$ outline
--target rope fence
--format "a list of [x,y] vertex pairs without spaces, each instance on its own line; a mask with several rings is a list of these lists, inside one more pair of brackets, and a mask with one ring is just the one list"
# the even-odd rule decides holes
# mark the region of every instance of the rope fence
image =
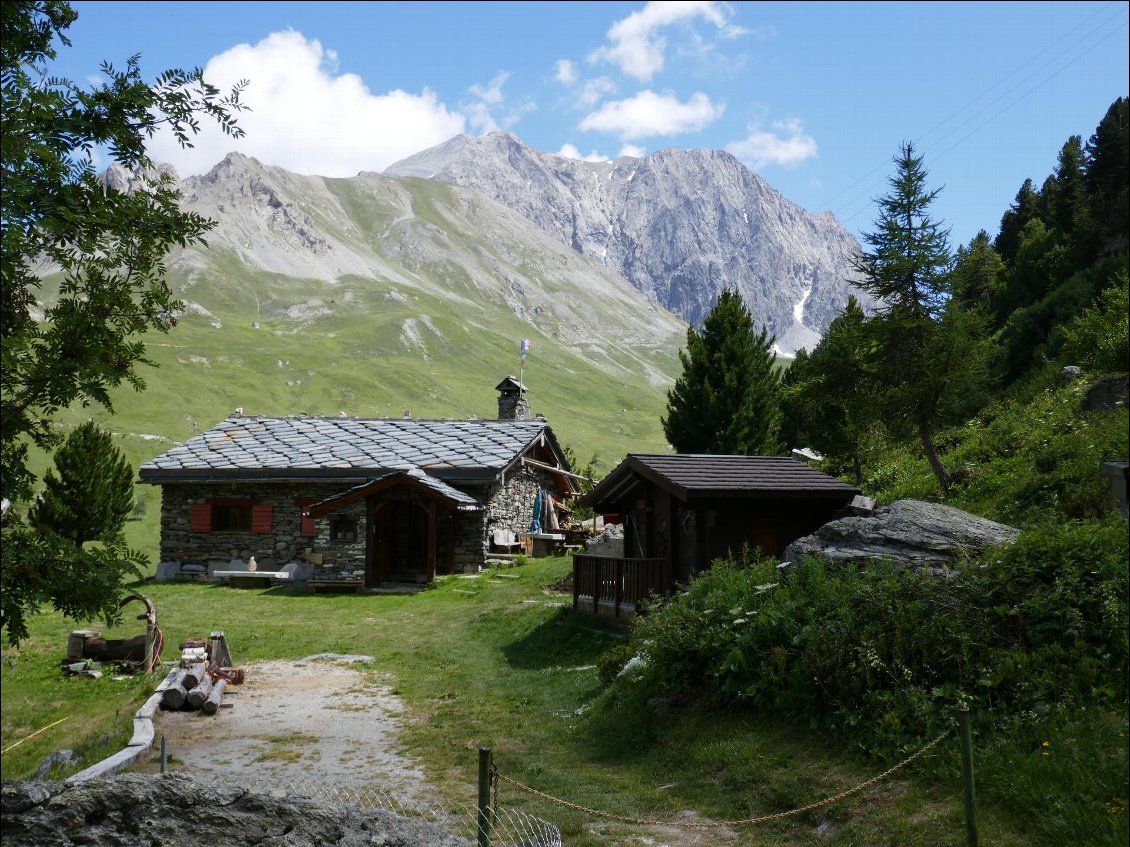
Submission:
[[658,826],[689,829],[707,829],[761,824],[806,813],[822,807],[836,803],[876,785],[923,756],[951,734],[952,728],[939,735],[910,756],[877,775],[851,788],[810,804],[786,811],[738,820],[726,821],[690,821],[669,819],[665,820],[628,817],[595,809],[544,793],[500,772],[491,764],[491,775],[494,782],[502,781],[522,791],[552,803],[597,817],[637,826]]

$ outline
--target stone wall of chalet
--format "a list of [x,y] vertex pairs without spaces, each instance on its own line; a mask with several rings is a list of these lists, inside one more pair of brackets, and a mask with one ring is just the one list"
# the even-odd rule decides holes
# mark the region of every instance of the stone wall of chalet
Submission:
[[[210,570],[224,570],[234,558],[247,562],[254,555],[258,571],[273,571],[296,559],[311,561],[315,566],[314,579],[365,579],[365,543],[367,526],[363,499],[315,520],[315,533],[301,533],[301,504],[316,502],[341,493],[347,486],[337,484],[266,483],[238,484],[199,484],[169,484],[162,486],[160,560],[210,566]],[[272,506],[272,533],[259,535],[251,532],[191,532],[191,507],[219,499],[251,499],[255,504]],[[456,573],[475,572],[483,564],[487,549],[484,512],[457,512],[451,518],[454,522],[454,569]],[[334,519],[356,519],[356,540],[332,540],[331,530]],[[445,572],[447,560],[447,532],[438,533],[437,573]],[[469,492],[479,498],[480,490]]]
[[[323,565],[354,564],[364,573],[365,521],[364,502],[360,501],[315,521],[315,532],[311,534],[301,532],[301,504],[315,502],[341,493],[345,485],[287,483],[243,483],[165,484],[162,488],[160,556],[163,561],[177,560],[184,564],[213,564],[213,570],[235,559],[247,561],[254,555],[258,570],[277,570],[289,562],[306,557],[307,553],[321,553]],[[258,534],[249,531],[231,532],[192,532],[191,521],[192,506],[225,499],[248,499],[257,505],[267,505],[272,508],[271,533]],[[356,541],[333,542],[330,538],[331,517],[354,517],[359,521]]]
[[495,482],[490,488],[487,495],[488,507],[484,542],[489,546],[494,529],[511,529],[516,533],[528,531],[533,518],[533,508],[538,486],[558,499],[562,498],[556,481],[548,472],[525,466],[507,477],[504,483]]

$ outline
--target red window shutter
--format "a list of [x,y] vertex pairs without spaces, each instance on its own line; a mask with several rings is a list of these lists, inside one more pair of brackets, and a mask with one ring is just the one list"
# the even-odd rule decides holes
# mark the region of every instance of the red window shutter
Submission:
[[192,504],[190,507],[190,532],[212,532],[212,508],[211,504]]
[[315,519],[305,514],[305,510],[315,501],[309,500],[300,500],[295,502],[299,508],[301,516],[300,529],[300,534],[309,535],[316,534],[316,526]]
[[252,533],[257,534],[270,534],[272,531],[272,517],[273,511],[271,506],[267,505],[254,505],[252,508]]

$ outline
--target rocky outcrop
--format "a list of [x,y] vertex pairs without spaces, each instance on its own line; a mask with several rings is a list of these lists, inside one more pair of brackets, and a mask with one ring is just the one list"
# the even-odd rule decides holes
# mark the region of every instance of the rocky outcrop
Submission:
[[913,500],[901,500],[880,508],[868,516],[848,517],[825,524],[814,533],[792,543],[785,551],[785,560],[799,564],[804,557],[816,555],[837,561],[888,560],[899,566],[913,569],[945,567],[961,554],[1012,541],[1019,532],[1015,528],[988,520],[953,507]]
[[399,816],[382,809],[364,809],[324,804],[280,792],[257,792],[232,784],[204,784],[184,775],[171,773],[162,775],[124,774],[71,786],[61,783],[4,781],[0,801],[0,816],[4,847],[61,847],[78,844],[94,847],[130,844],[175,847],[187,844],[333,845],[337,847],[469,847],[469,842],[427,822]]
[[845,281],[852,276],[850,260],[860,249],[857,240],[828,212],[813,215],[785,198],[755,173],[724,151],[667,149],[642,158],[624,157],[604,162],[585,162],[535,151],[510,133],[493,133],[477,139],[461,136],[390,166],[385,174],[441,180],[473,188],[524,216],[555,239],[619,272],[644,294],[691,323],[700,324],[723,289],[737,290],[757,321],[768,326],[785,352],[813,345],[854,292],[867,309],[874,301]]

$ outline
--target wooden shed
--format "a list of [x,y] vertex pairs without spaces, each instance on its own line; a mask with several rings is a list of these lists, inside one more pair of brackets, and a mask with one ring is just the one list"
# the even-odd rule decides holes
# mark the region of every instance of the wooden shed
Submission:
[[575,607],[583,597],[592,600],[595,608],[602,600],[614,603],[617,612],[623,603],[634,604],[651,593],[668,594],[675,583],[683,583],[718,559],[747,545],[778,557],[791,542],[809,533],[840,514],[861,491],[790,457],[692,454],[630,454],[580,502],[599,512],[621,515],[624,527],[624,554],[622,558],[579,555],[574,560]]

